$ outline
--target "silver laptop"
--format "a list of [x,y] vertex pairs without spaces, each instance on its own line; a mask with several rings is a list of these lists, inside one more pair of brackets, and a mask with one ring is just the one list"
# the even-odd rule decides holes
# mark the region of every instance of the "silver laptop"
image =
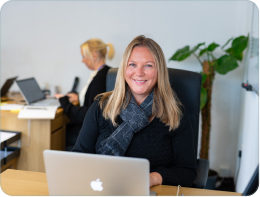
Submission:
[[59,100],[54,98],[50,99],[47,99],[44,93],[43,93],[35,79],[36,78],[27,78],[29,79],[17,80],[16,82],[19,87],[22,94],[25,99],[25,100],[28,105],[39,106],[55,106],[59,107],[60,105]]
[[[120,196],[126,195],[128,196],[137,195],[141,196],[146,195],[150,195],[149,180],[149,162],[147,159],[123,157],[102,155],[70,152],[64,151],[44,150],[44,159],[48,185],[49,195],[74,195],[72,196],[81,195],[96,195],[103,196],[107,195]],[[154,191],[151,195],[156,195]]]

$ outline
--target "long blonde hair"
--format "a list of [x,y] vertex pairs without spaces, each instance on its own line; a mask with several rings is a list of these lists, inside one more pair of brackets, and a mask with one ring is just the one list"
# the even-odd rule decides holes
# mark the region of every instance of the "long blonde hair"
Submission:
[[99,102],[100,107],[103,109],[103,115],[106,119],[110,119],[115,127],[117,125],[116,120],[122,109],[126,108],[126,98],[127,84],[125,80],[125,72],[128,60],[131,54],[134,47],[141,46],[147,47],[153,56],[156,64],[157,65],[158,79],[157,83],[154,88],[154,97],[152,110],[152,114],[158,118],[164,123],[169,126],[169,130],[178,128],[182,114],[182,112],[180,108],[181,104],[178,99],[176,95],[172,89],[169,82],[168,71],[166,64],[165,58],[162,50],[160,46],[153,40],[142,35],[140,35],[132,40],[132,41],[127,47],[123,55],[117,75],[114,90],[110,92],[103,93]]
[[[97,38],[94,38],[87,41],[81,45],[81,48],[83,52],[83,56],[85,57],[89,57],[91,58],[93,56],[89,55],[93,52],[96,52],[98,55],[98,59],[105,59],[107,54],[108,59],[112,59],[113,58],[115,53],[113,44],[111,43],[109,43],[105,44],[102,40]],[[109,48],[108,55],[107,53],[107,45]]]

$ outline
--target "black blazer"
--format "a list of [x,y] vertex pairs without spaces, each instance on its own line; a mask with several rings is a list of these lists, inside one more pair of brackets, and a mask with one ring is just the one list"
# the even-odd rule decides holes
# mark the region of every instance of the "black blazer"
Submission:
[[82,107],[75,106],[69,102],[68,96],[61,97],[59,100],[62,108],[69,119],[70,119],[71,123],[81,124],[82,125],[84,118],[88,110],[94,101],[94,99],[97,95],[101,93],[106,92],[106,77],[107,73],[110,68],[110,67],[106,65],[99,71],[98,72],[89,85],[89,86],[85,95],[85,99],[84,104]]

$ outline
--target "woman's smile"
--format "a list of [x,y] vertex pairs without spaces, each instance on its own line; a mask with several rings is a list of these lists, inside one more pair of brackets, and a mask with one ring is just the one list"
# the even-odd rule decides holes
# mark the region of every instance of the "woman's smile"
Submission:
[[142,85],[148,80],[138,80],[132,79],[137,83],[135,84]]

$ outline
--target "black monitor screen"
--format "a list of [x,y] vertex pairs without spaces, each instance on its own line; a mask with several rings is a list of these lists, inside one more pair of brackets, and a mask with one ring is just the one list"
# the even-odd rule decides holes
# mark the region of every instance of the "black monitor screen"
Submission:
[[26,79],[17,81],[17,83],[21,91],[26,99],[29,103],[29,104],[35,102],[39,100],[45,99],[45,96],[43,92],[42,91],[34,78],[28,78],[30,79]]

